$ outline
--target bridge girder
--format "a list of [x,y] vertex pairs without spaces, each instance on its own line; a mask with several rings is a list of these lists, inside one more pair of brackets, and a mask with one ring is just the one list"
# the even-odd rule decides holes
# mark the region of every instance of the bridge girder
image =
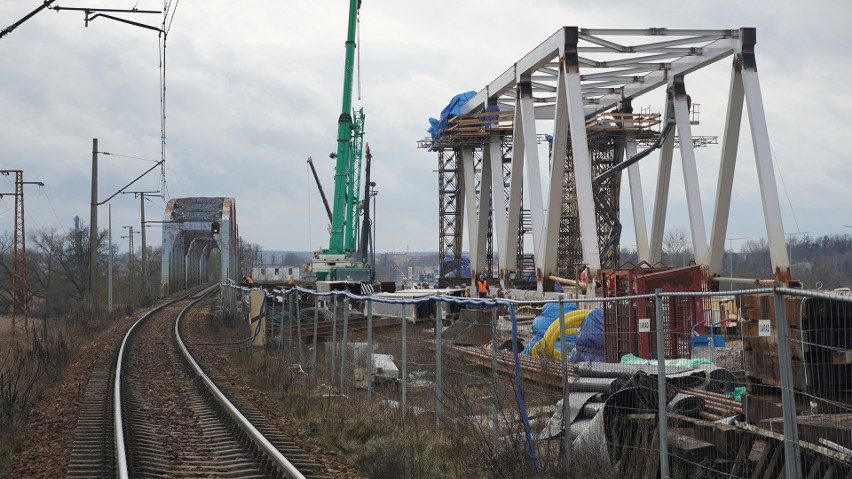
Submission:
[[[235,202],[234,198],[216,197],[191,197],[170,199],[164,212],[163,235],[163,255],[161,275],[161,292],[163,296],[213,280],[221,281],[238,276],[239,255],[238,242],[239,238],[236,216]],[[212,228],[213,222],[218,223],[218,233],[214,233]],[[211,257],[217,263],[213,269],[210,264]],[[218,258],[213,254],[219,252]],[[216,278],[210,277],[215,273]]]
[[[461,157],[473,158],[473,149],[496,152],[495,142],[511,142],[510,178],[493,173],[504,171],[505,155],[487,154],[491,168],[481,168],[486,178],[491,171],[493,185],[457,194],[466,204],[455,207],[467,213],[469,245],[486,244],[479,216],[492,215],[498,245],[511,247],[524,231],[515,231],[515,215],[522,203],[530,208],[536,275],[539,292],[550,275],[558,274],[567,235],[571,236],[592,279],[602,265],[602,244],[606,242],[610,254],[619,239],[602,237],[612,231],[620,236],[620,225],[602,226],[596,178],[615,165],[602,164],[628,162],[637,155],[637,145],[648,144],[650,129],[642,132],[636,115],[621,116],[602,124],[600,115],[622,114],[636,98],[662,89],[666,121],[674,125],[680,140],[672,132],[662,143],[650,234],[645,220],[642,184],[635,162],[627,169],[639,261],[659,262],[666,216],[673,149],[680,150],[693,249],[698,263],[708,267],[710,275],[720,274],[731,201],[731,184],[736,160],[743,106],[747,107],[774,278],[785,282],[791,276],[754,53],[756,36],[754,28],[710,30],[644,29],[586,29],[565,26],[511,66],[461,106],[455,131],[424,142],[424,146],[440,151],[453,150]],[[693,147],[700,144],[691,132],[690,99],[686,92],[687,76],[730,56],[732,62],[724,136],[712,224],[708,242]],[[552,125],[552,156],[549,168],[539,168],[537,145],[542,119]],[[502,259],[514,253],[499,250],[501,284],[505,285],[514,263]],[[621,174],[620,170],[605,186],[618,193]],[[614,139],[600,151],[600,135],[609,135]],[[608,206],[612,212],[619,212],[618,195]],[[454,244],[460,244],[463,228],[457,226]],[[567,224],[575,231],[564,231]]]

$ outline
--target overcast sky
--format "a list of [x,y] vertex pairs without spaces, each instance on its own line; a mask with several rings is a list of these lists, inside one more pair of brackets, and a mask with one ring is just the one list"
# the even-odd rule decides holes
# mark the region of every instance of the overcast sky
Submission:
[[[758,1],[649,2],[481,1],[434,1],[364,0],[361,12],[360,57],[360,102],[366,113],[365,138],[373,153],[373,177],[377,184],[377,251],[436,251],[438,246],[437,155],[416,147],[416,141],[427,136],[428,117],[436,117],[454,94],[480,89],[563,25],[591,28],[757,28],[757,59],[786,232],[807,232],[812,236],[852,232],[852,196],[849,192],[852,170],[847,142],[852,118],[850,34],[851,3],[842,0],[798,2]],[[336,127],[341,103],[347,0],[260,1],[184,0],[178,3],[166,46],[167,123],[166,182],[168,197],[234,196],[241,236],[270,250],[310,250],[328,246],[327,219],[305,159],[312,155],[328,197],[332,197],[334,163],[327,157],[336,147]],[[0,169],[23,169],[25,181],[43,181],[45,187],[26,186],[26,230],[72,228],[75,214],[89,224],[91,139],[99,138],[100,162],[99,199],[103,200],[153,165],[160,156],[159,58],[157,33],[100,18],[85,27],[82,13],[43,11],[0,40]],[[765,237],[749,136],[743,136],[736,174],[733,211],[727,237]],[[695,135],[722,135],[731,61],[725,59],[686,84],[694,102],[701,104],[701,124],[694,128]],[[721,144],[698,152],[702,196],[709,229]],[[123,225],[139,226],[139,203],[131,194],[113,198],[113,240],[126,250]],[[667,228],[688,231],[680,169],[674,168]],[[10,25],[40,4],[41,0],[0,0],[0,29]],[[649,222],[658,157],[653,155],[642,162]],[[12,231],[14,198],[0,198],[0,232]],[[107,1],[112,8],[163,9],[161,0]],[[159,174],[150,174],[129,190],[153,191],[159,189]],[[633,104],[660,112],[663,90]],[[155,199],[145,207],[148,219],[161,219],[165,201]],[[55,3],[68,7],[104,7],[88,0],[60,0]],[[163,21],[159,15],[133,15],[132,20],[157,26]],[[622,246],[633,247],[632,227],[626,214]],[[12,180],[0,177],[0,193],[14,190]],[[149,244],[160,243],[159,228],[148,229]],[[102,206],[99,225],[106,228],[107,206]]]

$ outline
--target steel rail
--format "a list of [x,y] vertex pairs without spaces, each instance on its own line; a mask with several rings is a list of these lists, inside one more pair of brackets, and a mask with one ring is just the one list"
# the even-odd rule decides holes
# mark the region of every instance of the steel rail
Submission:
[[137,326],[152,315],[167,307],[172,305],[190,296],[190,293],[186,295],[163,304],[150,310],[141,317],[130,327],[125,335],[119,348],[116,364],[113,387],[114,421],[114,435],[117,475],[121,479],[125,479],[129,478],[127,463],[123,426],[123,419],[121,403],[121,385],[122,367],[125,347],[131,335]]
[[203,296],[193,302],[180,312],[175,323],[174,334],[179,347],[188,362],[195,373],[202,381],[210,392],[255,444],[265,452],[268,458],[278,466],[279,470],[292,479],[306,479],[304,475],[273,445],[269,442],[239,410],[228,399],[205,373],[195,360],[181,338],[179,330],[181,320],[185,312],[204,298]]
[[[147,312],[141,317],[130,327],[125,335],[119,348],[116,364],[113,387],[114,425],[114,438],[116,462],[116,474],[119,479],[128,479],[129,477],[124,436],[122,408],[121,405],[121,385],[122,367],[125,347],[131,335],[136,327],[149,317],[163,309],[187,298],[193,298],[195,294],[199,293],[199,290],[194,290],[180,297],[156,307]],[[216,285],[208,288],[201,289],[202,293],[197,301],[192,302],[193,305],[205,297],[208,292],[219,285]]]

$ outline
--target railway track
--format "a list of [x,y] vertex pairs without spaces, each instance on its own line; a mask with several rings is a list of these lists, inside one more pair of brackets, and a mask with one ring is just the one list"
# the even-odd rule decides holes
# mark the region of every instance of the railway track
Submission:
[[112,354],[110,364],[101,364],[93,370],[84,395],[66,477],[245,477],[322,478],[322,467],[281,432],[268,425],[271,421],[249,403],[234,388],[217,386],[215,372],[204,371],[180,337],[180,318],[204,297],[203,293],[170,302],[144,315],[130,328],[121,345]]

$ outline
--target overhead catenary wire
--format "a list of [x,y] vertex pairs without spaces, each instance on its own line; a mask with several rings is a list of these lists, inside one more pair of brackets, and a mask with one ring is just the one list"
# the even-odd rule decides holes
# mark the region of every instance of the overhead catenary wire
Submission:
[[168,196],[165,170],[166,148],[166,51],[167,28],[166,24],[168,13],[169,2],[165,0],[164,5],[163,25],[158,38],[159,71],[160,91],[160,111],[161,133],[161,162],[160,189],[167,198]]
[[172,9],[172,0],[164,0],[163,13],[163,21],[160,33],[158,36],[158,44],[160,79],[160,99],[161,113],[160,117],[161,125],[161,161],[160,190],[163,194],[165,199],[169,198],[168,186],[167,186],[165,165],[166,157],[166,121],[167,117],[166,112],[166,49],[167,37],[173,23],[180,0],[176,0]]
[[784,191],[785,198],[786,198],[792,214],[793,220],[796,226],[796,231],[801,232],[793,205],[789,195],[789,191],[784,180],[782,172],[776,155],[773,149],[770,144],[770,149],[773,160],[776,166],[776,169]]

